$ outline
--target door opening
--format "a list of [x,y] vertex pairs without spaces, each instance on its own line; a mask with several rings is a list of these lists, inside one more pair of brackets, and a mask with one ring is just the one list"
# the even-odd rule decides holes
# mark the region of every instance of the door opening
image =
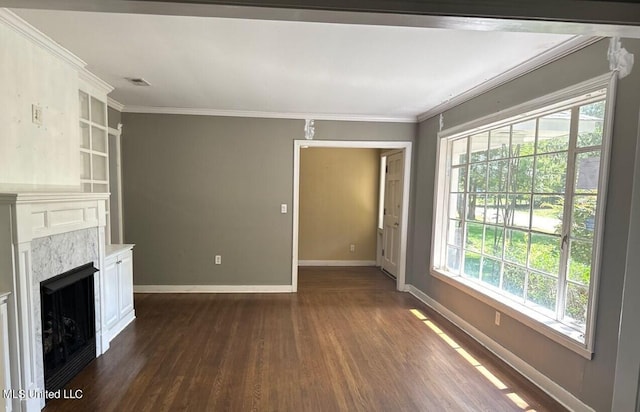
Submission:
[[403,158],[400,174],[401,178],[396,182],[398,194],[394,200],[399,200],[398,206],[400,210],[397,213],[397,221],[392,222],[395,229],[395,244],[397,248],[393,260],[395,264],[396,282],[396,289],[404,292],[405,286],[406,254],[408,230],[408,207],[411,160],[411,152],[412,146],[411,142],[401,141],[396,142],[388,141],[360,141],[294,140],[294,171],[293,206],[292,211],[293,223],[292,246],[292,292],[297,292],[298,275],[299,207],[300,183],[300,154],[303,147],[353,148],[365,148],[380,149],[388,151],[393,150]]

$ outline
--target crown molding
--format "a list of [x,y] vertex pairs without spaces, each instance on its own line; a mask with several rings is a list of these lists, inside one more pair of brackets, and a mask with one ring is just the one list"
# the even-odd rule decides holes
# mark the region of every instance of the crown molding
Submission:
[[190,115],[211,116],[238,117],[268,118],[287,119],[299,119],[303,120],[308,119],[338,121],[386,122],[395,123],[416,123],[416,117],[411,116],[405,117],[391,117],[368,115],[329,114],[309,113],[298,113],[276,112],[227,110],[219,109],[206,109],[167,107],[144,106],[132,106],[126,105],[122,111],[126,113],[165,114]]
[[105,94],[112,91],[113,87],[86,69],[86,63],[81,59],[46,35],[17,15],[10,10],[5,8],[0,8],[0,23],[3,23],[14,30],[28,40],[40,46],[55,57],[67,63],[73,68],[78,71],[79,78]]
[[83,68],[78,72],[80,80],[85,82],[100,92],[104,93],[105,95],[109,93],[114,90],[114,87],[109,84],[85,68]]
[[107,102],[108,106],[117,111],[122,112],[124,111],[125,105],[110,97],[107,97]]
[[0,23],[3,23],[17,32],[27,39],[40,46],[53,55],[61,59],[76,69],[83,70],[86,65],[84,61],[57,43],[49,37],[8,9],[4,8],[0,8]]
[[555,61],[582,49],[603,39],[603,37],[594,36],[590,37],[579,36],[575,36],[570,39],[544,52],[539,54],[516,66],[460,94],[440,104],[417,116],[418,122],[434,117],[452,108],[468,101],[480,95]]

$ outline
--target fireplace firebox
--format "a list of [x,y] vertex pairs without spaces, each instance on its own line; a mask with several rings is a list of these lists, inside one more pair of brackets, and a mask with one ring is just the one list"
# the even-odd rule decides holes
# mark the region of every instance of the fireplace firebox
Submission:
[[41,299],[42,341],[44,368],[45,389],[49,391],[55,391],[63,388],[66,383],[96,357],[95,307],[94,288],[94,274],[97,270],[92,263],[88,263],[40,283]]

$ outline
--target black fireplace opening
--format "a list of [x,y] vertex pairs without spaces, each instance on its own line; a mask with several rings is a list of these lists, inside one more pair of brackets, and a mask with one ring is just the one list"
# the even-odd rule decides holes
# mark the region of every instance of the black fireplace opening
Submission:
[[96,357],[95,324],[94,275],[97,270],[92,263],[88,263],[52,278],[41,283],[42,343],[43,347],[45,390],[52,391],[63,389],[64,385]]

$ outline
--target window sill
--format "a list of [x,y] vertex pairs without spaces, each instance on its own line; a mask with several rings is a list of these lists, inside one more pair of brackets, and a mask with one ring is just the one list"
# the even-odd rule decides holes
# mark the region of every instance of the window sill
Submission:
[[458,275],[451,275],[435,268],[431,268],[431,275],[444,282],[477,299],[516,320],[557,343],[587,359],[591,360],[593,356],[593,352],[583,343],[578,340],[580,333],[569,328],[561,323],[547,317],[536,312],[524,305],[510,300],[494,292]]

